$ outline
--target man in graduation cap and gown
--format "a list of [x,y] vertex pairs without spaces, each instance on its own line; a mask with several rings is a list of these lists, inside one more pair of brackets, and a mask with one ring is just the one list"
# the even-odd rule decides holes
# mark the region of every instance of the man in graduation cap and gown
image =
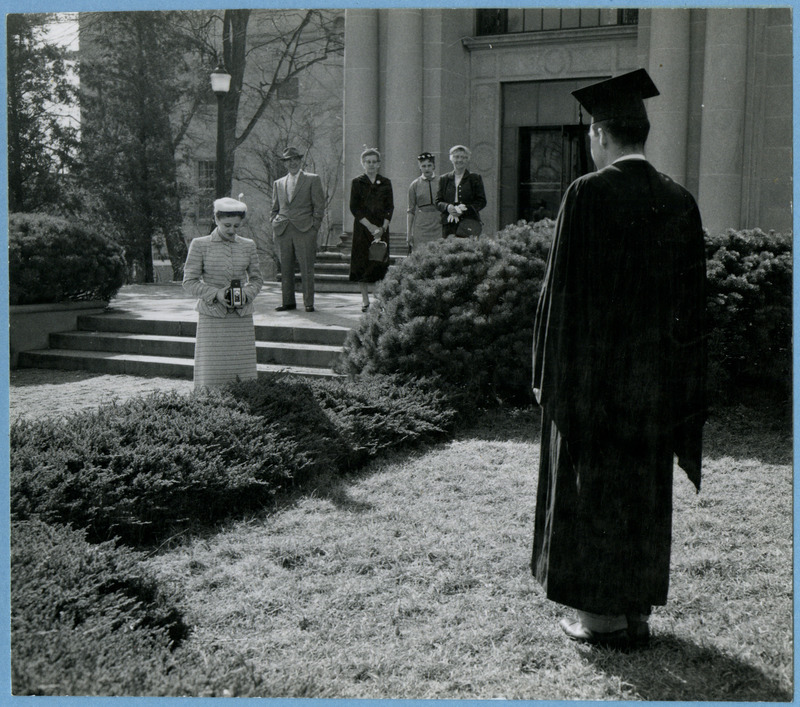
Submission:
[[650,126],[642,100],[659,94],[647,72],[641,69],[572,92],[592,118],[589,135],[596,171],[571,183],[560,207],[534,325],[533,389],[543,412],[541,450],[531,569],[550,599],[577,610],[577,618],[561,620],[561,628],[573,641],[622,647],[647,643],[651,606],[667,603],[671,538],[673,455],[699,492],[701,472],[702,428],[705,418],[705,266],[704,239],[698,206],[688,191],[654,168],[642,154]]

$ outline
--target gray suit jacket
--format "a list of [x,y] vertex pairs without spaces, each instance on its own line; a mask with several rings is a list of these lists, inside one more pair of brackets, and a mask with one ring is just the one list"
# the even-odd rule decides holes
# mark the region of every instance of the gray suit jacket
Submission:
[[273,184],[271,218],[274,236],[282,235],[289,223],[302,232],[311,230],[318,231],[324,215],[325,199],[321,180],[318,175],[300,171],[294,193],[290,201],[288,197],[287,190],[288,175],[276,180]]

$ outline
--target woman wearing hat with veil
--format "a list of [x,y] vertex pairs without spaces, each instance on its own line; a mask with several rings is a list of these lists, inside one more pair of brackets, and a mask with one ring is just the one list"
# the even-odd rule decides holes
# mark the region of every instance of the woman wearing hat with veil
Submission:
[[435,174],[435,156],[429,152],[422,152],[417,158],[421,175],[410,184],[408,192],[407,225],[407,243],[410,251],[427,243],[441,239],[442,235],[439,210],[436,205],[436,196],[438,189],[439,179]]
[[184,271],[183,288],[197,298],[198,318],[195,349],[194,374],[195,389],[221,385],[236,379],[256,378],[257,374],[255,339],[253,318],[254,300],[263,285],[255,242],[237,234],[247,212],[247,206],[241,201],[227,197],[214,201],[214,216],[216,227],[210,235],[194,239],[190,244]]

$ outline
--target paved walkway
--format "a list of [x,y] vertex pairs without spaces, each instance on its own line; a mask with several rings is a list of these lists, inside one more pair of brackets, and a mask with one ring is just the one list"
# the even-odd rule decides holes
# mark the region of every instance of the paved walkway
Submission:
[[[193,389],[191,380],[100,374],[84,371],[72,371],[49,369],[17,369],[10,372],[9,391],[9,420],[55,417],[152,392],[173,390],[186,394]],[[275,312],[274,308],[281,303],[280,284],[266,283],[256,300],[254,320],[257,325],[354,327],[361,315],[361,294],[339,293],[316,293],[315,298],[315,313],[306,313],[303,308],[290,312]],[[195,300],[186,294],[179,283],[125,285],[109,305],[108,312],[143,319],[165,319],[196,321]],[[299,302],[303,296],[298,292]]]
[[[300,327],[317,326],[332,326],[354,328],[361,316],[361,294],[320,292],[315,294],[315,313],[306,313],[302,304],[302,294],[297,292],[298,310],[277,313],[274,308],[281,304],[280,283],[267,282],[255,300],[254,321],[256,325],[276,325]],[[144,319],[165,319],[195,321],[197,316],[195,306],[196,300],[185,292],[180,283],[125,285],[109,304],[108,312]]]

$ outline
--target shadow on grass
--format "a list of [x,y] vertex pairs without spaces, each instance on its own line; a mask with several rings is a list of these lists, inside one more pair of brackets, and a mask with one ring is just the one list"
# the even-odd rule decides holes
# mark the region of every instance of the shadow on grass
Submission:
[[478,412],[478,420],[456,431],[455,438],[488,441],[504,441],[530,443],[539,441],[541,426],[541,410],[537,404],[524,407],[502,407],[482,410]]
[[712,409],[704,429],[704,458],[709,459],[718,459],[724,457],[731,457],[739,459],[753,459],[766,464],[790,464],[792,460],[792,420],[781,406],[770,407],[763,404],[746,408],[740,405]]
[[648,648],[628,653],[598,649],[588,649],[586,657],[594,666],[627,684],[644,700],[655,701],[779,701],[792,702],[792,691],[758,668],[710,646],[701,646],[681,638],[667,635],[654,637]]
[[[338,509],[354,513],[368,512],[374,508],[373,504],[354,499],[350,494],[350,488],[354,479],[371,475],[374,471],[361,469],[350,473],[343,477],[319,479],[313,487],[313,495],[329,501]],[[308,493],[302,489],[298,489],[298,497],[301,498]]]
[[[781,406],[771,406],[763,402],[752,406],[732,405],[713,409],[704,428],[704,457],[709,460],[730,457],[741,459],[753,459],[766,464],[792,464],[792,420]],[[528,443],[539,443],[541,428],[541,410],[536,404],[521,408],[503,407],[480,411],[476,421],[456,431],[455,438],[489,441],[497,440]]]

